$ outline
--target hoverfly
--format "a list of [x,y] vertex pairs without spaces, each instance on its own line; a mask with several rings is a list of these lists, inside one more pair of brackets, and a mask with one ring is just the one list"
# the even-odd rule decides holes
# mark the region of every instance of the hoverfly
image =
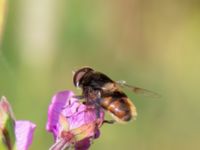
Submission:
[[97,108],[101,107],[102,108],[110,113],[114,120],[108,121],[104,121],[108,123],[113,123],[116,121],[120,123],[123,123],[131,120],[136,118],[137,114],[136,108],[132,101],[129,99],[127,95],[123,92],[122,87],[125,87],[133,91],[134,93],[147,95],[152,96],[157,96],[159,95],[151,91],[137,87],[129,85],[124,81],[115,81],[108,77],[108,76],[89,67],[83,67],[75,71],[73,78],[73,82],[76,87],[80,87],[82,90],[82,95],[77,97],[86,99],[85,100],[84,105],[93,105]]

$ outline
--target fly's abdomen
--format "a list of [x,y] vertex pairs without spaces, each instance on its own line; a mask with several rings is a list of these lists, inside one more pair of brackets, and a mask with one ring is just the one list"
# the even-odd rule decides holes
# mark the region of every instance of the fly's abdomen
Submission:
[[110,112],[116,121],[127,121],[131,120],[132,116],[131,109],[129,104],[127,100],[127,97],[120,97],[116,98],[109,96],[110,97],[105,97],[101,102],[101,106],[105,109]]

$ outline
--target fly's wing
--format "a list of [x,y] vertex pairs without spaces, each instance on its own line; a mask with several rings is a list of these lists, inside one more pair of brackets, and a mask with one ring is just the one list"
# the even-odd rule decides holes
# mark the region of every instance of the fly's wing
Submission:
[[128,84],[124,81],[116,81],[116,83],[121,87],[123,87],[127,88],[133,92],[137,94],[151,97],[155,98],[159,98],[161,96],[159,94],[149,90],[145,89],[135,86],[130,85]]

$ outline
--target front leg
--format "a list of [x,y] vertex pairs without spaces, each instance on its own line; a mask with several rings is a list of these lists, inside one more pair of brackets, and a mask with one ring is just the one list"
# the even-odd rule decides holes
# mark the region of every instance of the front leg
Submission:
[[80,100],[86,98],[82,95],[75,95],[72,97]]
[[86,102],[85,97],[82,95],[74,95],[73,98],[77,99],[83,104],[87,103]]

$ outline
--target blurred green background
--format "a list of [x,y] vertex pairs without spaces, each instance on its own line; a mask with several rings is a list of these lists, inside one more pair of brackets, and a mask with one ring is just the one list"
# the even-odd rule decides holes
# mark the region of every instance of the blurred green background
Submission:
[[105,73],[115,80],[126,80],[128,83],[152,90],[163,96],[157,99],[135,95],[128,91],[126,92],[134,102],[138,111],[138,116],[136,121],[123,125],[118,124],[112,125],[104,125],[101,129],[101,137],[95,141],[91,148],[93,150],[108,150],[112,149],[119,150],[123,149],[130,150],[175,150],[179,149],[186,150],[190,149],[193,150],[200,149],[200,73],[200,1],[196,0],[115,0],[100,1],[86,0],[82,1],[76,0],[61,0],[57,1],[45,0],[19,0],[11,1],[7,1],[6,9],[7,11],[4,25],[3,36],[1,37],[0,58],[0,96],[5,95],[9,100],[12,105],[16,118],[30,120],[37,124],[37,128],[34,136],[34,140],[30,150],[45,150],[49,148],[53,142],[52,134],[45,132],[45,126],[47,118],[47,109],[53,94],[58,91],[65,89],[74,90],[77,94],[81,92],[75,88],[72,83],[72,71],[78,69],[79,67],[87,65]]

